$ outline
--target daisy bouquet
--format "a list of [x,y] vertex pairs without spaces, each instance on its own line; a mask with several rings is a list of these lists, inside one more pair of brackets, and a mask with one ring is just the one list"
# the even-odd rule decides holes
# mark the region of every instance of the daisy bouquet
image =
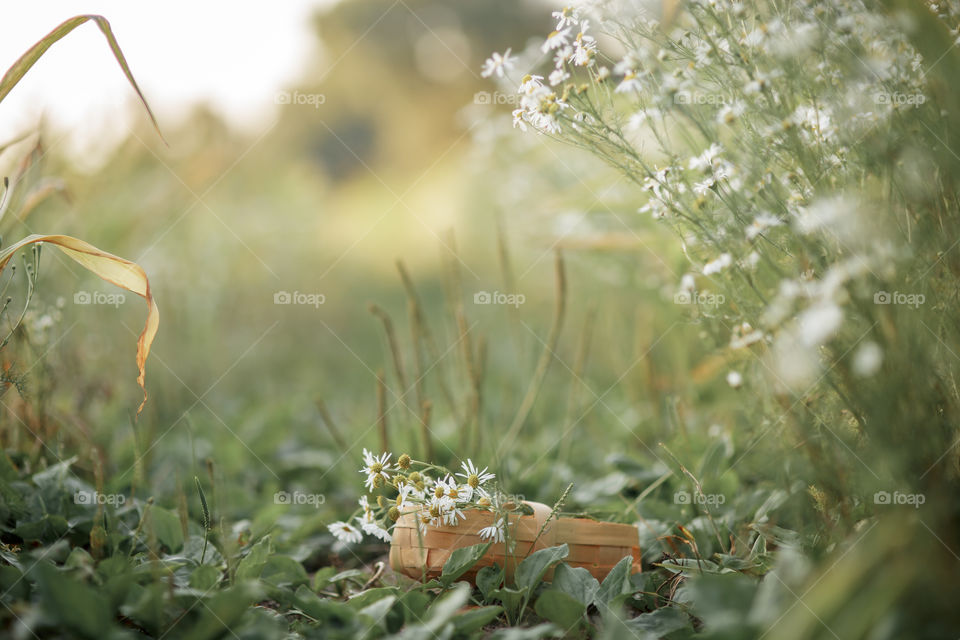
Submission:
[[466,519],[465,511],[478,510],[491,512],[493,524],[480,530],[479,534],[482,539],[503,543],[507,537],[507,525],[510,513],[526,513],[526,508],[520,499],[501,492],[495,482],[495,474],[489,472],[487,467],[480,468],[470,458],[461,462],[460,470],[455,472],[435,464],[414,460],[407,454],[400,455],[394,463],[392,453],[386,452],[378,455],[363,449],[363,467],[359,471],[364,477],[365,494],[360,497],[358,510],[347,520],[334,522],[327,527],[340,542],[359,543],[365,533],[386,542],[390,541],[393,527],[402,514],[413,513],[422,536],[431,527],[456,526]]

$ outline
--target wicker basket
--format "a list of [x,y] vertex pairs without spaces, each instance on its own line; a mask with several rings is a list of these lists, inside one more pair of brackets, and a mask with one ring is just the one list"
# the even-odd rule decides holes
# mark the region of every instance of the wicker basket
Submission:
[[[561,518],[552,520],[538,539],[538,534],[551,513],[550,507],[537,502],[524,502],[535,511],[530,516],[511,515],[511,535],[516,541],[515,551],[508,559],[504,543],[493,544],[484,556],[463,578],[472,581],[480,568],[496,563],[505,569],[510,578],[518,562],[534,551],[565,543],[569,546],[569,554],[565,561],[572,566],[585,568],[600,581],[625,556],[633,556],[632,573],[641,571],[637,528],[633,525],[599,522],[582,518]],[[431,527],[420,537],[418,533],[415,515],[409,512],[402,515],[394,528],[389,557],[391,568],[415,579],[439,577],[445,563],[454,549],[483,543],[478,531],[493,524],[493,513],[471,510],[465,512],[466,518],[456,527]],[[544,578],[549,581],[552,577],[552,570]]]

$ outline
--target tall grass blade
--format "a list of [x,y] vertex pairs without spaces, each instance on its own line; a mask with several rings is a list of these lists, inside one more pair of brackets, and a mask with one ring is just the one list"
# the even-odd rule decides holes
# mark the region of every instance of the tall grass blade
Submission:
[[101,15],[88,14],[75,16],[63,22],[31,47],[9,68],[0,81],[0,103],[8,95],[30,69],[51,46],[79,26],[89,21],[94,21],[104,35],[117,62],[146,110],[157,133],[163,139],[158,123],[131,71],[112,31],[109,21]]

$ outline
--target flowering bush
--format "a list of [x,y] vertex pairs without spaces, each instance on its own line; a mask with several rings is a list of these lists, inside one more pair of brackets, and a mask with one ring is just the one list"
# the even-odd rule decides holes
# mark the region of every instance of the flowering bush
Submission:
[[[740,2],[724,0],[666,3],[656,15],[650,4],[616,0],[582,1],[554,13],[555,31],[524,51],[491,56],[482,71],[516,96],[513,127],[572,145],[603,160],[634,188],[636,216],[627,223],[637,229],[663,224],[675,234],[687,266],[664,289],[699,324],[702,347],[712,355],[690,378],[725,370],[727,385],[753,393],[741,430],[751,441],[733,464],[748,456],[768,433],[780,432],[784,453],[803,451],[806,465],[784,456],[785,476],[806,486],[817,523],[803,543],[824,553],[844,539],[853,548],[866,527],[885,522],[888,538],[862,561],[878,568],[898,532],[922,550],[954,534],[958,522],[955,509],[927,508],[916,521],[889,514],[890,489],[954,505],[960,470],[958,447],[960,350],[957,237],[960,226],[960,148],[957,144],[960,3],[952,2]],[[891,580],[915,586],[909,607],[932,610],[945,603],[927,578],[908,570]],[[809,588],[830,573],[830,563]]]
[[[514,126],[576,145],[610,163],[643,194],[637,226],[645,215],[675,230],[690,268],[674,282],[675,300],[698,310],[723,361],[753,363],[754,376],[731,370],[726,378],[734,388],[749,383],[778,397],[818,397],[818,405],[803,412],[803,421],[819,431],[824,427],[852,451],[868,434],[887,446],[904,424],[918,421],[916,405],[878,408],[877,394],[912,383],[887,374],[908,363],[949,388],[956,368],[957,332],[939,311],[956,307],[953,261],[944,259],[955,241],[945,230],[955,228],[956,157],[948,145],[950,116],[944,109],[936,72],[952,68],[952,55],[925,61],[915,42],[928,9],[918,4],[914,14],[891,14],[872,2],[774,4],[707,1],[690,3],[685,11],[657,20],[639,3],[597,0],[555,11],[556,28],[536,51],[491,56],[482,72],[506,83],[521,59],[531,67],[518,81]],[[918,472],[948,451],[952,436],[933,428],[927,447],[905,464]],[[957,35],[957,3],[929,4],[941,22],[932,26],[948,46]],[[958,396],[954,391],[932,400],[939,408],[924,418],[939,423],[945,411],[957,416]],[[920,357],[908,327],[930,346]],[[778,401],[769,420],[780,422],[784,407]],[[550,55],[547,69],[534,59],[538,53]]]

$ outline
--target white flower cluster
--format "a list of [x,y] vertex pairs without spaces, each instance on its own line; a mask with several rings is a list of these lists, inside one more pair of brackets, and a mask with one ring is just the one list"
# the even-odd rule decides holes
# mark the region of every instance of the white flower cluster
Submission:
[[[679,290],[688,293],[697,290],[697,280],[728,289],[726,298],[738,304],[720,312],[731,349],[776,340],[780,366],[802,359],[796,352],[805,350],[810,365],[794,380],[803,385],[815,379],[820,368],[815,351],[839,336],[850,315],[845,310],[852,288],[867,277],[880,278],[895,252],[882,227],[872,223],[861,213],[873,205],[862,190],[882,147],[870,147],[864,140],[909,137],[902,125],[916,110],[929,109],[924,63],[897,21],[859,0],[842,0],[827,4],[802,0],[783,10],[775,4],[706,0],[689,3],[664,25],[631,13],[626,0],[603,0],[554,12],[557,28],[542,42],[541,51],[552,56],[551,68],[533,68],[519,84],[519,107],[513,113],[514,126],[557,136],[606,160],[643,189],[638,212],[677,227],[692,265]],[[616,42],[617,56],[609,56],[599,42]],[[934,184],[917,181],[913,189],[932,191]],[[486,66],[494,71],[503,66],[495,56]]]
[[392,453],[375,454],[363,449],[363,466],[359,471],[364,477],[364,486],[370,494],[380,493],[373,502],[366,494],[359,499],[359,512],[349,521],[337,521],[328,526],[329,531],[339,540],[346,543],[360,542],[364,532],[383,541],[391,540],[391,529],[403,513],[414,513],[421,532],[426,532],[428,527],[456,526],[466,518],[465,510],[478,509],[494,512],[495,524],[480,531],[481,538],[504,541],[506,520],[502,514],[510,505],[506,504],[502,495],[490,486],[496,476],[485,467],[481,469],[470,459],[463,461],[459,472],[453,473],[439,466],[415,461],[403,454],[395,462],[391,462]]
[[[572,68],[594,69],[598,47],[595,37],[589,33],[590,23],[577,8],[568,7],[552,14],[557,21],[556,28],[542,43],[541,52],[552,56],[553,68],[546,79],[541,75],[526,75],[519,84],[519,107],[513,111],[514,126],[526,131],[529,125],[539,131],[552,134],[560,134],[561,112],[569,108],[569,92],[578,90],[570,84],[561,89],[557,88],[572,78]],[[495,74],[502,77],[505,69],[509,71],[515,63],[508,50],[505,54],[494,53],[484,64],[482,75],[488,77]],[[609,75],[609,70],[604,69],[597,72]]]

